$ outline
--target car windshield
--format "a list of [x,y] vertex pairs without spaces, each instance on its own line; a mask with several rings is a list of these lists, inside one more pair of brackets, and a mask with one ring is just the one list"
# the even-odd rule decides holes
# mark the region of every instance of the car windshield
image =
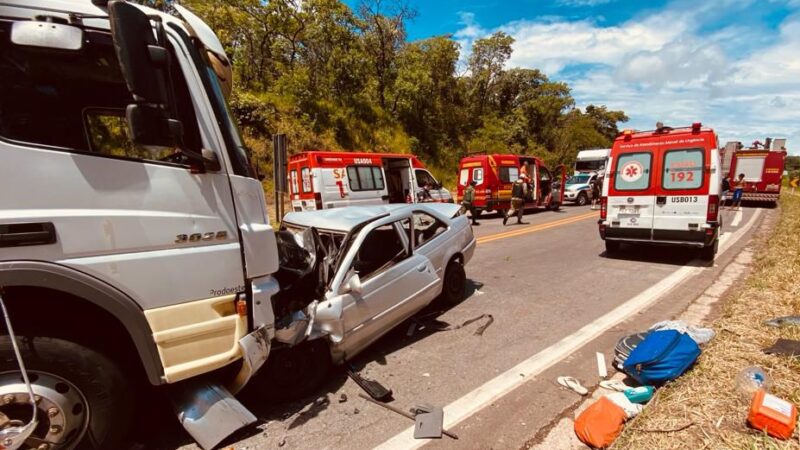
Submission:
[[589,175],[578,175],[576,176],[572,176],[568,178],[566,183],[567,185],[576,184],[584,184],[588,183],[589,179]]

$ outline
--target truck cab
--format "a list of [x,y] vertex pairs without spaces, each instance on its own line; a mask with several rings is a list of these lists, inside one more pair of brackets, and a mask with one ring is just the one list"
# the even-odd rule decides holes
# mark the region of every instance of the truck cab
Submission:
[[599,225],[600,237],[605,240],[607,254],[615,254],[623,243],[643,243],[692,247],[700,249],[703,259],[713,261],[717,248],[722,223],[719,214],[721,179],[721,167],[717,137],[713,130],[695,122],[690,127],[680,128],[661,126],[653,131],[636,132],[627,129],[615,140],[609,159],[607,175],[603,187]]
[[[279,268],[275,235],[267,216],[262,185],[256,177],[226,103],[224,84],[213,63],[229,63],[220,42],[201,20],[176,3],[177,17],[134,4],[115,1],[8,0],[0,3],[0,155],[0,292],[17,336],[5,331],[0,338],[4,356],[0,374],[18,374],[0,379],[0,390],[8,401],[0,409],[13,422],[30,420],[30,410],[16,417],[22,406],[32,403],[10,350],[15,342],[26,342],[21,353],[34,393],[43,398],[33,419],[40,424],[29,438],[54,443],[50,448],[118,448],[130,424],[136,398],[132,392],[140,377],[153,385],[180,386],[176,404],[183,405],[182,423],[203,448],[211,448],[230,432],[256,419],[232,398],[266,359],[275,330],[271,299],[279,287],[272,274]],[[199,387],[198,376],[223,373],[212,386]],[[241,413],[214,416],[224,407]]]

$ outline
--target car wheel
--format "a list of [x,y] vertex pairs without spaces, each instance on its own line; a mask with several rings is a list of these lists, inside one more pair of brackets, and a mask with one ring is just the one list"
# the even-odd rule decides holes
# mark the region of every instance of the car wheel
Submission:
[[265,365],[248,385],[246,389],[256,390],[262,400],[278,402],[285,402],[297,400],[313,393],[326,381],[332,364],[329,345],[327,339],[317,339],[312,341],[307,341],[292,347],[288,347],[275,350],[270,354]]
[[588,198],[585,192],[581,192],[578,196],[576,202],[577,206],[585,206],[588,202]]
[[620,248],[620,242],[617,241],[605,240],[605,244],[606,254],[610,256],[618,252]]
[[441,296],[442,302],[448,305],[455,305],[459,303],[464,299],[466,292],[466,275],[463,265],[456,259],[452,259],[446,268],[443,283],[443,288]]
[[701,259],[708,262],[713,262],[716,254],[718,250],[718,244],[719,242],[717,238],[713,244],[703,248],[701,251]]
[[[93,350],[69,341],[46,337],[17,337],[17,341],[33,390],[40,398],[37,404],[37,416],[39,423],[31,439],[41,442],[58,443],[47,447],[53,450],[93,450],[122,448],[121,441],[126,437],[133,417],[134,399],[126,379],[117,365],[105,356]],[[4,399],[0,407],[0,415],[18,423],[27,423],[31,416],[28,391],[22,379],[9,336],[0,336],[0,398]]]

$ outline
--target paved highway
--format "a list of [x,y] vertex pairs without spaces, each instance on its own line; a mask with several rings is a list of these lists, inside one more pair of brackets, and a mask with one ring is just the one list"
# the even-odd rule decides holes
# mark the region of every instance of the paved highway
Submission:
[[[657,321],[674,317],[703,290],[749,240],[763,214],[755,209],[723,213],[725,242],[713,268],[700,261],[695,250],[658,247],[625,247],[616,258],[607,258],[597,231],[597,212],[585,207],[565,206],[561,211],[526,214],[524,224],[503,226],[499,217],[487,216],[474,228],[479,244],[467,269],[469,297],[456,307],[427,318],[454,325],[483,314],[492,314],[494,321],[481,336],[473,334],[480,322],[452,331],[417,330],[409,336],[409,322],[398,327],[355,360],[363,374],[394,390],[394,405],[405,410],[417,404],[445,405],[445,423],[460,436],[460,440],[413,441],[409,420],[357,398],[360,389],[339,370],[333,370],[330,381],[314,396],[293,404],[271,405],[251,398],[247,402],[261,420],[260,424],[237,435],[226,443],[238,449],[307,448],[405,448],[424,445],[433,448],[519,448],[531,442],[553,422],[577,403],[579,397],[555,384],[557,375],[573,375],[589,386],[598,382],[594,352],[604,352],[610,365],[615,341],[622,335],[643,329]],[[152,434],[145,444],[146,448],[171,449],[197,449],[177,425]],[[348,400],[340,402],[343,393]]]

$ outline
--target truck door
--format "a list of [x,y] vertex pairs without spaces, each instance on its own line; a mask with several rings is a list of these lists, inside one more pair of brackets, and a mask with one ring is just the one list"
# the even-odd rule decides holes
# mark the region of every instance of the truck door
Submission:
[[633,152],[618,153],[609,172],[610,177],[608,181],[607,216],[612,228],[626,228],[626,236],[638,239],[652,239],[651,231],[653,224],[653,217],[656,200],[653,182],[653,173],[655,164],[656,144],[649,150],[644,149]]
[[686,240],[686,232],[702,232],[702,227],[706,222],[709,198],[710,156],[703,147],[695,148],[668,148],[660,152],[659,171],[656,181],[656,203],[653,220],[654,238],[668,240]]

